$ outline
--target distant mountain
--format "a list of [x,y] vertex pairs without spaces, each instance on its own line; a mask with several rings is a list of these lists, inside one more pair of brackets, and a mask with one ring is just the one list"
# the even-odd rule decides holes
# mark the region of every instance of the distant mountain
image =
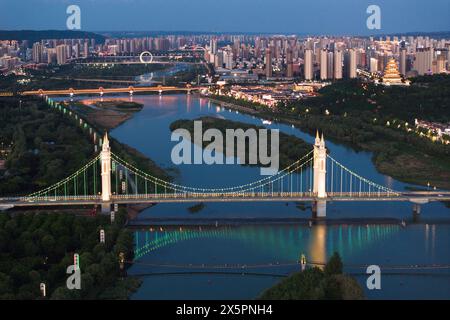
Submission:
[[449,39],[450,37],[450,31],[442,31],[438,32],[413,32],[395,33],[391,33],[375,34],[372,36],[377,37],[383,36],[381,37],[390,36],[415,36],[413,37],[421,36],[425,37],[427,36],[434,39]]
[[[172,35],[184,36],[207,35],[211,35],[230,34],[226,32],[220,32],[198,31],[166,31],[160,30],[162,31],[95,31],[107,37],[116,38],[129,38],[150,37],[163,36]],[[245,34],[244,32],[239,34]],[[238,34],[236,33],[230,33],[233,34]]]
[[359,34],[323,34],[299,32],[243,32],[221,31],[222,32],[214,31],[166,31],[162,30],[158,31],[154,30],[152,31],[96,31],[96,33],[103,35],[108,38],[128,38],[151,37],[173,35],[185,36],[206,35],[284,35],[311,36],[350,36],[366,38],[370,36],[378,37],[383,36],[428,36],[435,39],[450,39],[450,31],[432,32],[407,32],[389,33]]
[[97,43],[104,43],[105,39],[105,36],[96,33],[84,31],[66,30],[42,30],[38,31],[30,30],[0,30],[0,40],[28,40],[32,43],[37,42],[43,39],[95,39]]

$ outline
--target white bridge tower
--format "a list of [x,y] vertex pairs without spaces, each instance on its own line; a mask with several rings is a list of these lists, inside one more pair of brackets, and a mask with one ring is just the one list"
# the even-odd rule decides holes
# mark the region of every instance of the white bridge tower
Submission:
[[327,152],[325,146],[325,142],[323,132],[321,138],[319,138],[319,134],[317,131],[314,147],[314,152],[313,165],[314,173],[313,171],[314,176],[313,183],[313,193],[319,198],[327,198],[326,187],[326,166]]
[[102,201],[106,202],[110,202],[111,198],[111,152],[109,144],[109,140],[106,132],[102,144],[102,150],[100,154],[101,170],[102,186],[101,191],[102,189]]

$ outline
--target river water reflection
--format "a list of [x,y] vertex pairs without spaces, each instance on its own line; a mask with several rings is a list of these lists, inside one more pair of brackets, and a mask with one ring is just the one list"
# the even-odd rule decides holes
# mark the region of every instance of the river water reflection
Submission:
[[[175,265],[254,264],[270,264],[295,262],[303,252],[309,260],[325,261],[335,250],[341,254],[345,265],[372,264],[385,265],[428,264],[450,264],[450,210],[441,203],[431,203],[423,206],[421,216],[413,219],[411,203],[351,203],[328,203],[327,210],[328,225],[310,225],[306,223],[245,225],[233,227],[192,227],[173,230],[141,228],[135,234],[139,258],[137,262]],[[259,168],[236,165],[173,165],[170,157],[172,148],[177,142],[171,142],[169,124],[178,119],[191,119],[208,115],[252,124],[263,125],[261,119],[222,108],[203,98],[189,95],[133,96],[134,101],[145,104],[143,110],[110,133],[117,139],[133,147],[150,157],[159,165],[172,173],[178,183],[190,186],[203,187],[233,186],[261,179]],[[278,281],[279,277],[267,275],[203,274],[168,274],[155,276],[145,276],[142,286],[132,297],[138,299],[216,299],[255,298],[261,291]],[[311,215],[310,204],[299,205],[295,203],[208,203],[200,212],[190,213],[188,209],[193,204],[161,204],[143,211],[133,223],[146,226],[149,218],[177,218],[185,221],[189,219],[254,218],[262,219],[279,218],[300,218],[309,219]],[[450,277],[435,271],[422,275],[406,275],[392,272],[388,275],[386,269],[386,275],[382,276],[382,291],[365,290],[368,298],[450,298]],[[367,152],[358,152],[348,147],[327,141],[327,147],[334,158],[357,173],[375,182],[393,189],[402,190],[407,185],[378,173],[371,161],[371,154]],[[312,144],[314,137],[291,126],[274,122],[267,126],[296,136]],[[130,275],[154,272],[167,272],[168,268],[152,267],[136,264],[129,269]],[[255,270],[261,273],[279,274],[295,271],[297,266],[283,267],[279,266]],[[366,277],[361,275],[358,279],[365,288]],[[383,224],[372,222],[374,218],[385,220]],[[186,271],[190,268],[177,267],[175,271]],[[361,270],[346,268],[347,272],[361,272]],[[401,219],[406,222],[406,227],[400,224]]]

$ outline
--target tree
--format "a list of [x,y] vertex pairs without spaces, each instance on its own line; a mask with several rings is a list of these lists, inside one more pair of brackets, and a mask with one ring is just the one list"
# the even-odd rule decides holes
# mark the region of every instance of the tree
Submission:
[[305,270],[305,271],[296,273],[283,280],[279,283],[263,292],[259,299],[301,300],[308,299],[325,299],[329,300],[342,299],[364,299],[363,291],[356,280],[346,275],[342,275],[342,263],[339,254],[335,253],[331,258],[325,267],[325,271],[315,268]]
[[342,299],[342,294],[340,284],[336,279],[334,276],[327,276],[324,280],[322,284],[323,296],[324,299],[331,300],[337,300]]
[[329,276],[331,275],[342,274],[343,270],[343,266],[342,261],[339,254],[335,251],[334,253],[325,266],[324,270],[325,274]]
[[52,301],[53,300],[70,300],[79,299],[81,295],[80,290],[70,290],[64,286],[61,286],[56,289],[51,296]]
[[11,293],[13,291],[12,288],[12,282],[11,277],[3,273],[0,273],[0,297],[5,294]]
[[49,234],[48,234],[44,236],[41,241],[41,247],[43,251],[49,255],[52,255],[53,253],[55,242],[55,240],[53,236]]

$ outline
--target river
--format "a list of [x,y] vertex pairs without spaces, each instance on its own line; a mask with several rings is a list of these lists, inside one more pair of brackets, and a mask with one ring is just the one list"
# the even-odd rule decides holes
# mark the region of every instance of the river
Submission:
[[[174,229],[143,228],[150,218],[177,218],[184,221],[189,219],[274,218],[311,218],[310,204],[282,203],[207,203],[201,211],[192,214],[188,209],[193,204],[160,204],[143,211],[133,223],[142,226],[134,230],[136,247],[139,251],[137,262],[129,270],[129,275],[143,275],[143,283],[132,299],[252,299],[257,297],[262,291],[280,280],[282,275],[300,269],[295,263],[303,252],[309,261],[325,261],[335,250],[341,254],[347,272],[354,273],[369,299],[450,299],[450,277],[447,270],[425,270],[419,275],[408,269],[387,269],[393,265],[450,265],[450,210],[441,203],[423,204],[420,216],[413,217],[411,203],[383,202],[361,203],[339,202],[327,204],[327,224],[288,223],[230,226],[188,227],[178,226]],[[261,179],[259,168],[236,165],[174,165],[171,160],[171,151],[176,142],[171,142],[169,124],[178,119],[191,119],[208,115],[262,126],[262,119],[219,107],[204,98],[188,95],[132,96],[133,101],[144,104],[143,110],[112,131],[112,136],[144,153],[173,175],[178,183],[190,186],[203,187],[233,186]],[[327,147],[334,158],[363,177],[396,190],[403,190],[407,185],[377,172],[371,161],[371,153],[356,151],[349,147],[327,141]],[[366,285],[367,277],[358,265],[379,264],[382,272],[382,290],[367,290]],[[314,137],[290,125],[274,123],[264,125],[298,137],[312,144]],[[207,269],[212,273],[198,273],[203,265],[240,265],[224,269]],[[150,264],[168,264],[165,268]]]

